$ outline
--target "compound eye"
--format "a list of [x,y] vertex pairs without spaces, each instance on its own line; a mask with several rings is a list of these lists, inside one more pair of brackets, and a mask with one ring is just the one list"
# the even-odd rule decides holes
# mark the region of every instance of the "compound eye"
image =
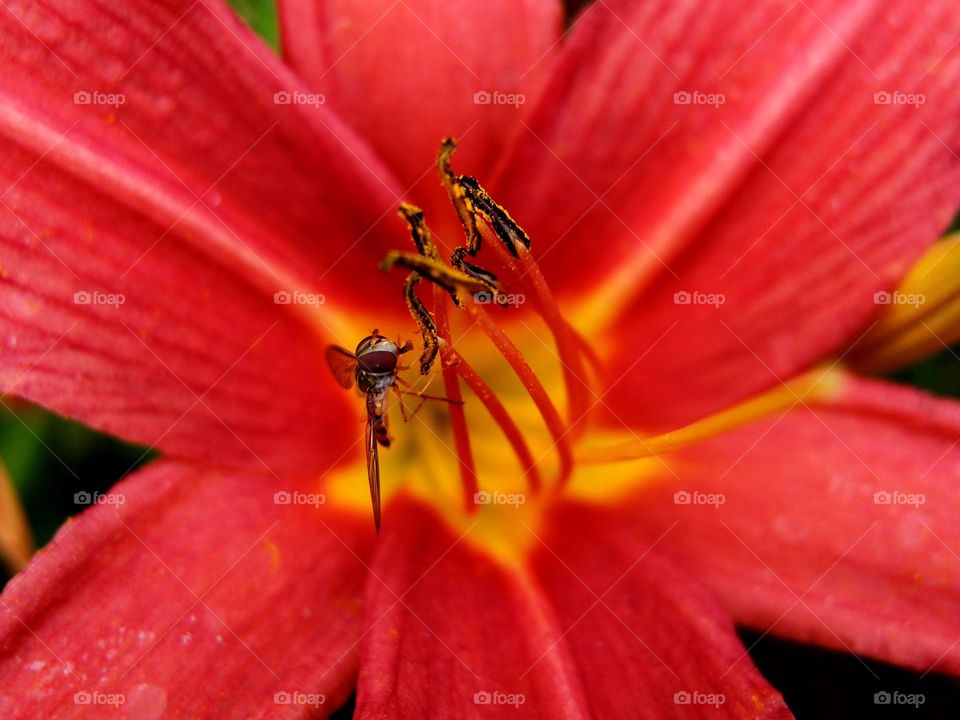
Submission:
[[386,350],[371,350],[358,357],[358,365],[364,370],[371,373],[386,373],[395,370],[398,362],[396,353]]

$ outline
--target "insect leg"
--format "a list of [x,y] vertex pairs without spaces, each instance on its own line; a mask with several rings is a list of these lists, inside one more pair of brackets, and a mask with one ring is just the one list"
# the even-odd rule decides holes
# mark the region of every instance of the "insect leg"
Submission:
[[[397,390],[401,410],[401,414],[405,422],[409,422],[419,411],[427,401],[438,401],[445,402],[450,404],[463,405],[465,401],[459,400],[454,400],[446,397],[421,393],[412,390],[408,392],[401,392]],[[404,402],[405,398],[412,395],[420,400],[412,410],[407,408]]]
[[404,422],[408,422],[413,419],[426,402],[426,398],[421,397],[420,400],[412,410],[408,410],[403,400],[403,396],[401,396],[399,401],[401,412]]

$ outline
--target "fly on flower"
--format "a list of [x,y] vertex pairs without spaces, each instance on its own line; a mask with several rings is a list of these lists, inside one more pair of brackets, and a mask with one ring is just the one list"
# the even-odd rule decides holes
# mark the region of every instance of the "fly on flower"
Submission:
[[[450,265],[444,263],[427,227],[421,209],[407,203],[401,203],[398,211],[407,222],[417,253],[395,251],[388,254],[381,266],[385,271],[396,264],[411,270],[404,287],[404,295],[412,317],[420,328],[424,346],[419,359],[421,376],[429,374],[441,347],[436,320],[416,294],[417,285],[424,278],[448,293],[457,307],[465,307],[457,291],[500,293],[496,276],[465,259],[476,256],[480,246],[479,221],[484,220],[491,223],[513,256],[517,257],[516,241],[529,248],[529,240],[508,214],[490,198],[474,179],[454,175],[449,160],[456,143],[450,138],[443,140],[437,162],[438,171],[467,234],[468,245],[454,250]],[[375,328],[370,335],[361,340],[354,353],[338,345],[327,346],[326,360],[337,382],[347,390],[355,385],[365,397],[367,415],[364,439],[369,484],[375,524],[378,534],[381,526],[380,477],[378,446],[390,447],[386,401],[389,390],[398,384],[409,385],[398,376],[400,356],[414,348],[410,341],[400,345],[381,335]],[[404,420],[409,421],[425,400],[438,400],[460,405],[463,401],[409,391],[400,393]],[[409,394],[417,396],[422,403],[409,413],[402,402],[402,397]]]
[[[381,527],[380,476],[378,446],[389,447],[392,441],[388,431],[388,417],[386,399],[390,389],[406,382],[397,374],[403,367],[398,364],[400,356],[414,348],[410,341],[400,345],[381,335],[376,328],[359,342],[354,352],[337,345],[328,346],[325,354],[328,365],[338,383],[347,390],[355,386],[364,395],[367,414],[364,435],[364,442],[369,485],[375,525],[378,535]],[[398,394],[402,397],[410,393],[425,401],[430,399],[454,402],[446,398],[411,391]],[[400,405],[405,422],[412,418],[420,406],[409,413],[401,401]]]

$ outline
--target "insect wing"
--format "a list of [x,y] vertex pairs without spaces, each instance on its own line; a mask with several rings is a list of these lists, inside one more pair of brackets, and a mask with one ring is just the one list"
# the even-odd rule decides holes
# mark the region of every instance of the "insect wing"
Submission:
[[376,530],[379,535],[381,523],[380,494],[380,474],[376,422],[373,417],[369,417],[366,424],[365,435],[365,444],[369,486]]
[[340,346],[334,345],[330,345],[326,348],[325,357],[328,365],[334,377],[340,386],[346,389],[352,388],[354,384],[354,377],[357,361],[355,355],[348,350]]

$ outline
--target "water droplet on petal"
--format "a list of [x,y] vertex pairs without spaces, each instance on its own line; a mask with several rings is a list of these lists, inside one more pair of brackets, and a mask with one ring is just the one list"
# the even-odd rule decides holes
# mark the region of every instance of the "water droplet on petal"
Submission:
[[126,694],[124,707],[127,717],[139,720],[159,720],[165,713],[167,702],[167,691],[160,687],[147,684],[140,684],[130,689]]

